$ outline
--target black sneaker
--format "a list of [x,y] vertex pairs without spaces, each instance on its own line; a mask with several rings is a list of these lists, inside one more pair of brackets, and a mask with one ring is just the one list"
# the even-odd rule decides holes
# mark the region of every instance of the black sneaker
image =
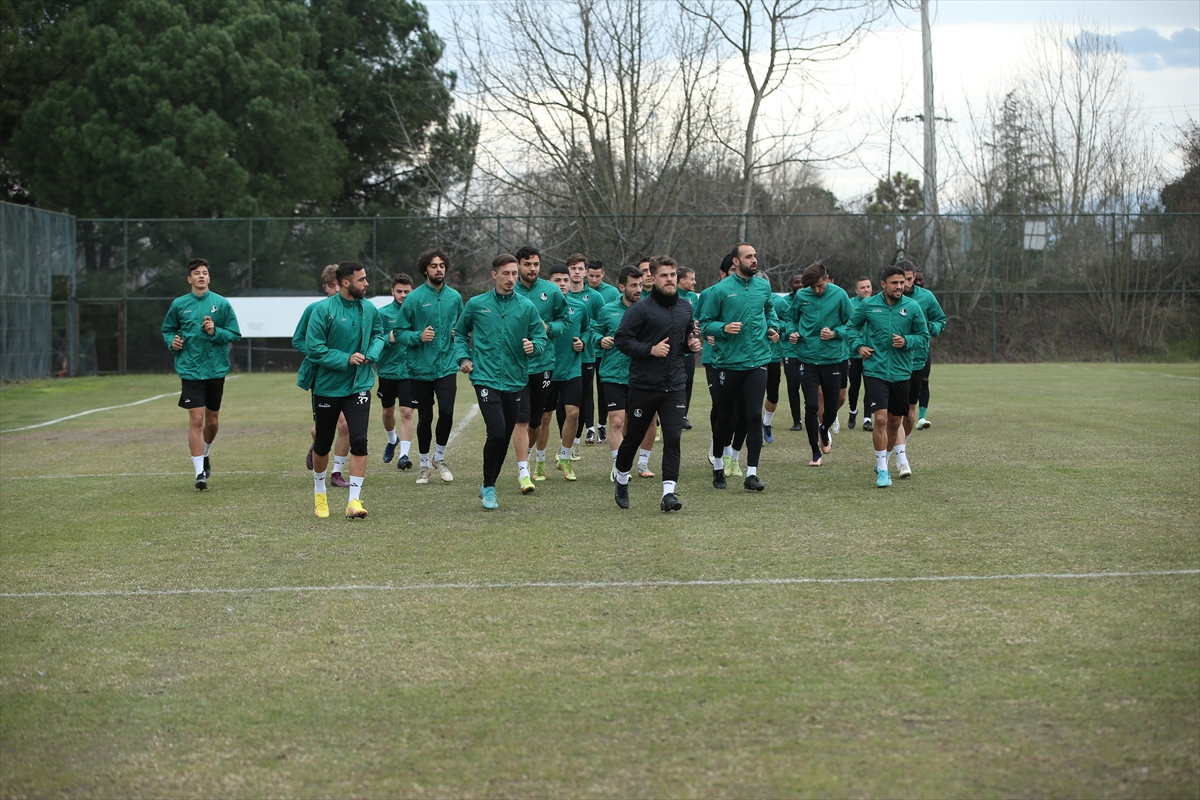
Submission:
[[614,497],[617,504],[620,508],[625,509],[630,508],[629,491],[628,484],[622,484],[619,482],[615,482],[615,486]]
[[746,490],[755,491],[762,491],[765,489],[765,485],[758,479],[757,475],[749,475],[745,477],[743,484]]
[[202,472],[196,475],[194,486],[198,490],[205,490],[207,487],[207,479],[204,473]]
[[388,442],[385,446],[383,453],[383,463],[390,463],[393,459],[398,443],[392,443]]
[[606,425],[597,425],[598,439],[598,443],[605,443],[607,439]]
[[848,427],[853,430],[856,426],[857,416],[857,412],[855,411],[849,414]]
[[691,424],[687,417],[684,417],[682,423],[682,430],[691,430],[693,426]]
[[723,468],[713,469],[713,486],[717,489],[727,489],[727,483]]
[[803,426],[802,422],[797,421],[791,426],[790,431],[803,431]]
[[408,470],[412,468],[413,464],[407,455],[401,455],[398,460],[397,465],[397,470]]
[[590,445],[596,444],[598,441],[597,433],[595,428],[587,428],[586,433],[586,437],[584,441],[585,444]]
[[765,424],[762,426],[763,432],[763,443],[773,443],[774,439],[772,427],[773,426]]
[[873,431],[873,423],[871,417],[865,417],[863,421],[862,428],[863,431],[869,432]]
[[203,472],[206,479],[211,476],[211,468],[210,459],[208,456],[204,456],[203,463]]
[[660,509],[665,512],[676,511],[681,509],[683,505],[682,503],[674,493],[668,493],[661,498]]

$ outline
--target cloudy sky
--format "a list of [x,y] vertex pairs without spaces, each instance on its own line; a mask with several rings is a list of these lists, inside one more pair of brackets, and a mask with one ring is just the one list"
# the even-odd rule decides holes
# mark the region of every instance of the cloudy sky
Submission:
[[[1033,32],[1039,22],[1081,23],[1091,31],[1114,36],[1127,55],[1131,87],[1142,103],[1148,125],[1159,146],[1165,172],[1179,169],[1167,143],[1177,128],[1189,119],[1200,119],[1200,0],[1091,0],[935,0],[931,17],[937,113],[956,121],[940,124],[938,141],[964,136],[968,109],[981,109],[989,96],[1003,96],[1019,78]],[[868,130],[878,129],[883,117],[916,115],[922,111],[920,22],[918,13],[908,12],[891,19],[865,41],[854,54],[819,75],[825,99],[810,95],[792,98],[796,105],[820,103],[843,110],[824,147],[849,153],[821,171],[822,182],[844,201],[861,196],[873,188],[878,177],[887,174],[887,149],[879,135],[868,138]],[[913,122],[897,125],[891,168],[919,176],[921,169],[921,124]],[[466,4],[474,9],[487,8],[487,0],[425,0],[435,30],[449,34],[452,19]],[[939,154],[940,174],[944,181],[952,170],[948,154]]]

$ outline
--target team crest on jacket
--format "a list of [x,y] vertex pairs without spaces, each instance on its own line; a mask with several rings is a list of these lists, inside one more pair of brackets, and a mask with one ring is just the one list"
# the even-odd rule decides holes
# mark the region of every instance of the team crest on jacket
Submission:
[[542,292],[540,296],[540,300],[544,301],[548,299],[548,296],[546,292]]
[[210,313],[214,313],[217,311],[217,307],[218,306],[214,305],[210,308]]
[[900,313],[902,316],[906,316],[907,310],[902,308],[900,311]]

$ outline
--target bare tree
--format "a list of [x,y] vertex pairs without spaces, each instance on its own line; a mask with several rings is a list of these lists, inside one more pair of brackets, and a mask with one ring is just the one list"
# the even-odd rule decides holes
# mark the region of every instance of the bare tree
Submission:
[[813,152],[812,146],[818,134],[828,125],[829,119],[795,103],[775,130],[766,130],[764,115],[766,101],[785,87],[793,91],[812,87],[811,70],[815,65],[845,57],[889,7],[883,0],[677,0],[681,10],[712,27],[722,48],[718,55],[735,59],[749,93],[749,107],[738,126],[716,126],[718,141],[740,159],[740,212],[745,219],[751,211],[756,176],[790,163],[826,161],[831,155]]

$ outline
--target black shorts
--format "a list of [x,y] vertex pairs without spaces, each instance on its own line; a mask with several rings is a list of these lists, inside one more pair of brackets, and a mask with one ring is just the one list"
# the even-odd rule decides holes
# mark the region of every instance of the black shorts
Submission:
[[539,409],[543,409],[545,404],[545,395],[550,389],[552,372],[548,370],[529,374],[526,386],[517,393],[517,424],[527,423],[532,428],[538,428],[541,423],[541,414],[531,415],[531,408],[535,406]]
[[182,379],[181,395],[178,403],[179,407],[189,409],[203,407],[212,411],[219,411],[222,403],[225,378],[201,380],[192,380]]
[[869,376],[864,376],[864,407],[867,414],[872,415],[879,410],[885,408],[890,416],[907,416],[909,409],[909,394],[911,381],[889,382]]
[[352,456],[367,456],[367,437],[370,409],[370,391],[366,391],[346,396],[313,396],[316,430],[314,445],[314,453],[324,456],[329,453],[336,435],[339,417],[344,415],[347,423]]
[[400,406],[404,407],[415,408],[412,391],[412,383],[410,379],[393,379],[378,377],[377,395],[383,408],[390,410],[398,400]]
[[931,363],[928,358],[922,368],[913,371],[910,378],[909,401],[910,406],[918,403],[922,385],[928,382],[930,373]]
[[555,411],[560,404],[580,407],[582,405],[583,393],[582,376],[563,381],[552,381],[543,406],[543,411],[547,413]]
[[623,411],[627,408],[628,391],[629,387],[625,384],[620,384],[606,382],[602,384],[606,407],[605,414],[617,411]]

